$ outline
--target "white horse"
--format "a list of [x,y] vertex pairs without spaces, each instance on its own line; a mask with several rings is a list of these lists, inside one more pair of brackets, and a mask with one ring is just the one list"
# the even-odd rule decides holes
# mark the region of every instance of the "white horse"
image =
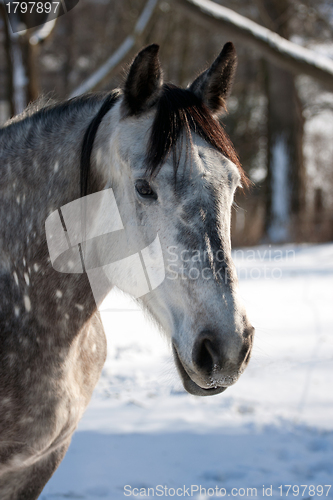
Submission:
[[[98,311],[99,303],[115,284],[131,293],[153,317],[171,341],[175,362],[186,391],[199,396],[218,394],[237,381],[249,361],[254,331],[238,298],[236,273],[231,259],[230,232],[231,207],[235,189],[247,181],[231,143],[215,116],[225,107],[225,100],[230,91],[236,65],[236,54],[232,44],[228,43],[210,68],[199,76],[187,90],[163,84],[157,45],[151,45],[140,52],[132,64],[123,91],[85,96],[63,103],[30,110],[6,124],[0,131],[1,202],[0,259],[0,500],[35,500],[64,456],[73,433],[89,401],[106,357],[105,338]],[[77,236],[78,226],[84,226],[85,237]],[[132,273],[136,261],[141,271]],[[80,197],[87,202],[77,208]]]

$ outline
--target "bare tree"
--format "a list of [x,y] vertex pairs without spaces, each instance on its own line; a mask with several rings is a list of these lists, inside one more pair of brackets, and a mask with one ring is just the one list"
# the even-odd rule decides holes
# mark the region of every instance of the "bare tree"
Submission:
[[23,47],[22,42],[18,33],[13,33],[10,25],[8,19],[4,4],[0,2],[0,7],[4,23],[5,45],[7,69],[7,98],[10,105],[10,111],[11,115],[18,114],[26,107],[28,98],[26,70],[24,64]]
[[[266,87],[268,107],[267,133],[268,139],[268,154],[266,188],[266,231],[272,241],[283,241],[289,239],[291,230],[295,235],[295,229],[301,230],[301,219],[305,209],[305,172],[303,154],[303,129],[304,123],[301,104],[295,85],[294,74],[266,60]],[[277,33],[287,39],[291,35],[289,26],[290,12],[289,0],[257,0],[262,17]]]
[[[40,91],[38,81],[37,61],[39,50],[39,45],[51,34],[57,19],[50,20],[46,14],[44,24],[32,32],[23,28],[28,25],[26,15],[33,16],[33,13],[23,13],[17,10],[17,14],[12,14],[12,21],[18,25],[22,24],[22,31],[14,32],[8,20],[4,2],[0,1],[0,7],[5,29],[5,45],[7,69],[7,98],[10,105],[10,111],[11,115],[19,114],[23,111],[29,102],[35,100],[38,96]],[[33,20],[29,19],[29,23],[34,24]]]

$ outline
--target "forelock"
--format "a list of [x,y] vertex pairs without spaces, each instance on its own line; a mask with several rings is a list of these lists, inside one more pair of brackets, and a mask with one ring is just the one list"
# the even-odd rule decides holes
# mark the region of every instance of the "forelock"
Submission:
[[165,84],[162,89],[160,97],[156,105],[156,112],[148,143],[146,155],[147,174],[153,177],[157,174],[168,157],[172,152],[175,178],[179,167],[183,146],[183,139],[185,139],[186,157],[191,153],[192,139],[192,132],[196,133],[205,140],[208,144],[221,153],[235,164],[241,175],[242,184],[246,186],[248,182],[246,175],[242,168],[237,154],[227,134],[221,125],[214,117],[206,106],[195,94],[188,90],[179,88],[171,84]]

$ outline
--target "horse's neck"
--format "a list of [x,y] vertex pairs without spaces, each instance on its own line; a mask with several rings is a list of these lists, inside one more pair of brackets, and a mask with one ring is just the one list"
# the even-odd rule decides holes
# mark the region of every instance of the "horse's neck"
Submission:
[[22,316],[33,319],[48,329],[57,328],[68,329],[68,320],[77,331],[96,310],[96,306],[86,274],[60,274],[52,268],[48,253],[45,234],[45,221],[51,212],[80,197],[80,150],[85,130],[100,107],[100,102],[95,106],[83,107],[80,113],[76,110],[64,116],[50,114],[46,119],[35,120],[31,118],[13,127],[8,137],[12,137],[13,144],[3,148],[0,154],[0,163],[4,165],[6,183],[0,188],[3,194],[0,206],[2,225],[2,231],[0,244],[1,254],[1,272],[9,278],[11,299],[6,307],[10,309],[6,312],[14,317]]

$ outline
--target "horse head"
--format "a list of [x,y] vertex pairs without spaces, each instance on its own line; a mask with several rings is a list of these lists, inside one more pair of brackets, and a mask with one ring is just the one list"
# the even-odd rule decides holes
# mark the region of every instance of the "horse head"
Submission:
[[104,167],[105,177],[112,169],[112,186],[120,213],[127,231],[127,239],[133,247],[145,248],[151,243],[153,235],[158,235],[164,262],[165,278],[161,284],[138,299],[143,306],[153,317],[171,341],[176,365],[186,390],[194,395],[210,395],[220,393],[237,381],[249,361],[254,332],[239,298],[237,278],[231,255],[230,230],[231,210],[235,190],[247,181],[231,143],[217,119],[218,114],[225,108],[225,101],[231,88],[236,66],[236,53],[232,44],[228,43],[209,69],[205,71],[186,89],[163,83],[157,45],[151,45],[141,51],[131,65],[122,96],[113,113],[111,135],[105,140],[106,126],[99,136],[96,157]]

